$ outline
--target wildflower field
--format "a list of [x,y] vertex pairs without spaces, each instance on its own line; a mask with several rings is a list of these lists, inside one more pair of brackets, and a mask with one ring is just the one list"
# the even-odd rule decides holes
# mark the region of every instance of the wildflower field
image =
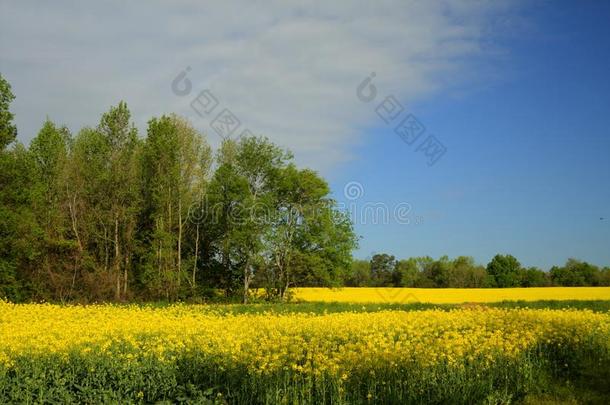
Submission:
[[144,306],[124,305],[65,306],[46,304],[13,304],[0,301],[0,403],[210,403],[510,403],[525,400],[533,395],[543,395],[559,382],[566,384],[594,371],[593,378],[601,378],[610,365],[610,314],[609,310],[522,308],[496,308],[488,306],[434,307],[418,309],[346,305],[327,311],[325,305],[292,304],[283,306],[197,305]]

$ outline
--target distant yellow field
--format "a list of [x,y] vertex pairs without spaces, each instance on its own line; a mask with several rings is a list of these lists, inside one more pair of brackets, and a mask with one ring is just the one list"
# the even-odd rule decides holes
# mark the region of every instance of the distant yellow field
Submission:
[[300,288],[295,290],[295,299],[300,301],[317,302],[385,303],[425,303],[446,304],[472,302],[479,303],[522,300],[526,301],[549,300],[610,300],[610,287],[545,287],[543,288],[513,288],[491,289],[429,289],[407,288],[342,288],[338,289],[316,288]]

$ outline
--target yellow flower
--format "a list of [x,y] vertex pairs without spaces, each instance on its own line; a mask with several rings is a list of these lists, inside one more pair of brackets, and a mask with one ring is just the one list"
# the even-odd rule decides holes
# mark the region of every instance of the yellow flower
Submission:
[[508,361],[516,361],[546,345],[567,350],[585,345],[610,349],[610,313],[596,313],[591,311],[478,308],[469,307],[450,310],[356,312],[318,314],[308,313],[258,313],[234,315],[226,313],[222,306],[175,305],[163,308],[129,306],[95,305],[86,307],[43,304],[15,305],[0,301],[0,366],[11,367],[20,356],[55,354],[65,358],[75,353],[84,357],[106,356],[110,359],[124,359],[132,365],[145,358],[155,358],[167,364],[175,364],[183,354],[195,354],[219,371],[244,370],[252,375],[266,375],[289,372],[303,378],[323,376],[331,379],[339,385],[353,376],[385,376],[388,369],[393,373],[406,369],[424,370],[435,367],[459,371],[472,366],[474,372],[483,375],[488,367]]

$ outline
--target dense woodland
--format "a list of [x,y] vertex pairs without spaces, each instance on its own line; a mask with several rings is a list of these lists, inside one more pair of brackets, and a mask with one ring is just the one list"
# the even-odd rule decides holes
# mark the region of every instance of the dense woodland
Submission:
[[356,239],[349,219],[329,196],[329,184],[314,171],[295,167],[292,155],[264,138],[254,137],[224,141],[215,155],[203,136],[185,120],[175,115],[156,117],[149,120],[146,136],[139,134],[131,121],[128,107],[123,101],[102,115],[97,126],[81,129],[76,135],[48,120],[27,148],[16,141],[17,132],[8,106],[13,98],[8,82],[1,80],[0,152],[0,295],[15,300],[91,301],[164,300],[209,298],[221,290],[226,297],[247,301],[252,287],[264,287],[268,298],[285,299],[289,287],[297,284],[336,285],[349,268]]
[[125,102],[110,108],[95,126],[83,128],[75,134],[47,119],[28,147],[16,141],[17,131],[9,105],[14,98],[9,84],[0,75],[0,296],[14,301],[41,300],[55,301],[208,300],[221,297],[247,302],[254,288],[261,288],[265,299],[286,299],[291,286],[500,287],[562,285],[610,285],[610,271],[573,260],[546,273],[535,268],[523,269],[513,256],[497,256],[484,268],[467,257],[432,259],[428,257],[399,260],[385,254],[376,255],[369,261],[352,260],[352,250],[358,245],[348,213],[341,211],[331,197],[328,183],[313,170],[297,168],[291,154],[261,136],[224,141],[214,153],[203,136],[185,119],[172,114],[150,119],[146,134],[138,134]]

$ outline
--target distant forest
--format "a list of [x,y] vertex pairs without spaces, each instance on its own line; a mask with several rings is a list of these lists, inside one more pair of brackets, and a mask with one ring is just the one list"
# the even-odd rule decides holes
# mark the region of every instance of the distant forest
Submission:
[[472,257],[462,256],[452,259],[444,256],[437,260],[427,256],[400,260],[389,254],[376,254],[369,260],[354,260],[349,275],[343,280],[346,286],[410,287],[421,288],[494,288],[517,287],[574,286],[610,286],[610,267],[603,268],[571,258],[562,266],[554,266],[547,272],[533,266],[525,269],[513,255],[497,255],[485,266],[476,264]]
[[570,259],[564,267],[555,267],[547,273],[533,268],[523,269],[513,256],[496,256],[485,268],[475,264],[471,257],[397,260],[388,254],[375,255],[369,262],[351,259],[358,242],[348,213],[340,210],[325,180],[314,170],[297,168],[290,153],[261,136],[224,140],[215,154],[204,137],[187,120],[173,114],[149,119],[146,134],[138,134],[124,101],[102,114],[98,123],[74,133],[48,119],[27,148],[16,140],[17,130],[9,107],[14,98],[9,83],[0,76],[0,297],[18,302],[35,300],[76,302],[169,300],[209,300],[218,298],[248,302],[253,288],[263,288],[265,300],[286,300],[290,286],[498,287],[564,285],[610,285],[610,271]]

